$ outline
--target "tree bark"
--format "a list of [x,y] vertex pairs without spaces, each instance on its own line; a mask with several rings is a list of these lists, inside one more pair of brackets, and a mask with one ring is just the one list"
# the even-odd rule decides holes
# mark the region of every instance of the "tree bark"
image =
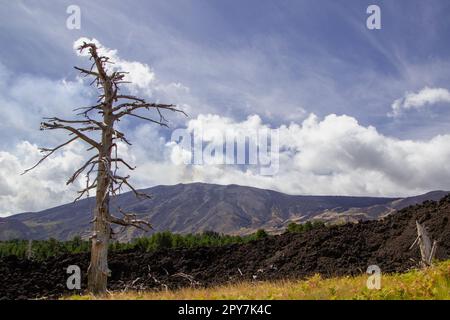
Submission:
[[96,295],[101,295],[106,293],[107,287],[107,279],[111,272],[108,267],[108,248],[111,235],[111,223],[109,218],[110,214],[109,210],[110,188],[112,183],[111,172],[111,155],[113,143],[113,132],[114,118],[112,113],[113,93],[112,85],[109,78],[105,74],[102,68],[100,73],[104,87],[105,97],[105,102],[103,105],[103,117],[105,128],[102,132],[102,141],[99,156],[98,172],[97,176],[96,205],[94,213],[94,224],[91,248],[91,261],[88,270],[88,291]]
[[98,179],[98,186],[96,194],[96,205],[94,213],[94,228],[91,240],[91,261],[88,270],[88,291],[96,295],[100,295],[106,293],[107,285],[107,279],[110,273],[108,266],[108,249],[111,232],[111,228],[107,218],[109,212],[108,177],[105,165],[101,163],[99,166]]
[[91,261],[88,270],[88,289],[92,294],[99,295],[106,293],[107,285],[107,279],[110,273],[107,262],[108,256],[108,249],[110,234],[110,225],[104,218],[106,213],[109,209],[108,198],[104,202],[96,206],[95,211],[94,233],[92,238],[91,257]]

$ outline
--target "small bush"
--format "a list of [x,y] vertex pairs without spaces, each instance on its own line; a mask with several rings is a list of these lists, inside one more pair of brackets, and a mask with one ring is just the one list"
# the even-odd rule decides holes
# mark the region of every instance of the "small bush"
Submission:
[[257,229],[256,235],[256,239],[260,239],[265,238],[268,236],[267,232],[263,229],[259,229],[258,231]]

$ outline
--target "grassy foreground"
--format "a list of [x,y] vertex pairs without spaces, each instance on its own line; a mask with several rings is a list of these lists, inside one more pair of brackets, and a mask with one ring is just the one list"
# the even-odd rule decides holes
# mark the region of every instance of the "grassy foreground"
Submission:
[[[426,299],[439,299],[450,300],[450,260],[439,263],[432,267],[422,270],[415,270],[402,274],[382,275],[381,280],[381,289],[368,290],[366,283],[369,275],[364,275],[353,277],[344,277],[324,279],[317,275],[303,281],[286,281],[243,283],[228,285],[205,289],[188,288],[174,291],[146,292],[117,292],[109,294],[102,299],[141,299],[154,300],[191,299],[195,300],[260,299],[266,300],[283,299],[299,300],[304,299]],[[99,299],[88,295],[66,297],[70,299]]]

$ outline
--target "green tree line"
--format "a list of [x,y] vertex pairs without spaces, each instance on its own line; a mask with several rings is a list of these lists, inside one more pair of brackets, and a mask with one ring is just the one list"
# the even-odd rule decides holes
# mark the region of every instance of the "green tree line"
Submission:
[[[162,249],[181,248],[191,248],[203,246],[221,246],[239,243],[244,243],[262,238],[268,236],[264,230],[258,230],[256,233],[245,236],[236,236],[220,234],[216,232],[208,231],[198,234],[189,234],[185,235],[175,234],[167,231],[163,232],[158,232],[148,237],[137,238],[128,243],[114,242],[110,243],[110,251],[121,251],[133,249],[149,252]],[[65,254],[81,253],[90,251],[90,246],[89,241],[83,240],[79,237],[76,237],[68,241],[59,241],[54,239],[44,240],[20,240],[0,241],[0,257],[11,256],[16,256],[20,258],[28,258],[38,260],[43,260],[53,256]]]
[[[134,239],[129,243],[115,242],[110,243],[109,250],[115,252],[134,249],[143,251],[150,252],[162,249],[206,247],[215,246],[221,246],[245,243],[271,236],[265,230],[261,229],[250,235],[241,236],[221,234],[213,231],[208,231],[198,234],[189,234],[185,235],[172,233],[168,231],[155,233],[148,237],[142,237]],[[59,241],[55,239],[43,240],[20,240],[0,241],[0,257],[13,256],[38,260],[43,260],[53,256],[81,253],[90,251],[90,246],[89,241],[83,240],[78,236],[68,241]],[[325,225],[320,222],[308,222],[304,224],[289,223],[286,232],[300,233]]]

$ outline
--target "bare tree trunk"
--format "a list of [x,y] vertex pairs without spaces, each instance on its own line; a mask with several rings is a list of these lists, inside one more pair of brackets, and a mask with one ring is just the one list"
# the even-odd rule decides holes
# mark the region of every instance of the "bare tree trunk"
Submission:
[[100,76],[103,80],[105,96],[105,102],[103,105],[103,119],[106,126],[102,133],[102,147],[99,154],[99,160],[97,180],[96,201],[96,205],[94,215],[94,226],[91,249],[91,260],[88,272],[88,290],[95,295],[100,295],[106,293],[107,285],[107,279],[110,274],[108,266],[108,248],[111,235],[111,227],[109,207],[109,194],[112,181],[112,176],[110,164],[111,162],[111,155],[113,144],[113,120],[112,110],[113,92],[111,84],[101,68]]
[[[108,254],[108,249],[110,234],[110,225],[105,219],[105,215],[109,208],[108,199],[105,199],[105,201],[98,203],[95,209],[94,233],[92,239],[91,256],[91,260],[88,272],[88,291],[96,295],[106,293],[107,283],[107,278],[110,272],[107,264]],[[102,201],[99,198],[101,192],[97,192],[97,200]]]
[[[94,228],[92,237],[91,256],[91,260],[88,272],[88,290],[94,294],[103,294],[106,292],[107,282],[107,278],[110,273],[107,262],[108,256],[108,247],[111,234],[111,227],[108,219],[109,211],[109,194],[110,176],[109,178],[110,168],[103,162],[99,163],[98,179],[98,183],[96,195],[96,205],[94,213]],[[107,153],[105,157],[110,157],[106,147],[102,150]],[[108,138],[105,134],[102,140],[106,141]],[[111,146],[112,142],[106,145]]]
[[420,265],[423,267],[431,266],[436,252],[437,246],[437,242],[435,241],[432,243],[427,231],[423,225],[422,225],[416,220],[416,224],[418,236],[410,248],[411,250],[416,244],[420,244],[419,245],[421,256],[421,260]]

